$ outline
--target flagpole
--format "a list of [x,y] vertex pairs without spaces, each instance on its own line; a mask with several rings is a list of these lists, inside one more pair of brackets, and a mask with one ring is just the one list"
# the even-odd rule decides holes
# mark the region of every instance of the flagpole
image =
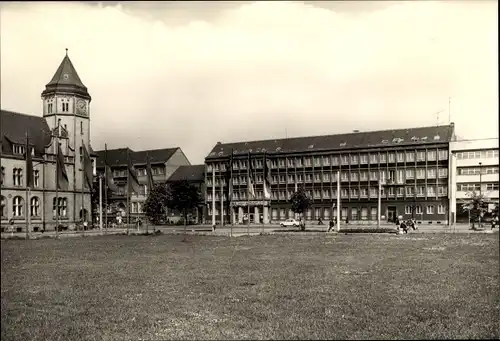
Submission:
[[248,237],[250,234],[249,229],[250,231],[250,180],[251,182],[250,175],[250,167],[251,161],[250,152],[248,152],[248,156],[247,175],[248,175],[247,180],[247,233]]
[[[267,199],[266,194],[269,189],[267,189],[267,184],[266,186],[267,179],[266,181],[267,175],[267,166],[266,162],[267,162],[266,152],[264,151],[263,170],[263,189],[264,199]],[[262,212],[263,218],[261,231],[262,235],[264,232],[265,220],[266,218],[264,214],[265,201],[262,208]]]
[[59,127],[60,123],[58,120],[57,133],[57,134],[55,138],[56,161],[56,228],[55,226],[56,234],[56,239],[58,238],[59,212],[59,166],[60,168],[59,161],[59,156],[58,158],[59,152],[59,140],[58,136],[59,132]]
[[235,217],[235,215],[233,211],[235,209],[230,205],[232,204],[233,192],[233,179],[232,181],[233,175],[234,150],[232,147],[231,152],[230,161],[229,165],[230,169],[230,177],[228,187],[228,192],[229,198],[228,196],[229,204],[230,215],[231,221],[231,226],[230,235],[232,238],[233,234],[233,229]]
[[379,174],[378,193],[378,199],[377,212],[377,227],[380,228],[381,222],[381,195],[382,183],[381,174]]
[[103,216],[102,207],[102,177],[103,176],[99,175],[99,209],[100,207],[99,214],[99,225],[101,232],[103,229],[103,225],[102,220]]
[[221,197],[220,202],[220,208],[221,210],[220,215],[221,219],[220,223],[222,229],[224,225],[224,200],[223,196],[224,192],[224,178],[222,175],[222,170],[221,168],[220,185],[220,193]]
[[337,205],[336,209],[337,211],[337,232],[341,231],[340,230],[340,207],[341,203],[340,198],[341,198],[340,193],[340,187],[341,189],[340,182],[340,168],[339,171],[337,173]]
[[215,229],[216,220],[215,213],[215,197],[216,193],[215,184],[216,179],[215,172],[215,162],[212,166],[212,178],[213,176],[212,183],[212,230],[214,233]]
[[127,235],[129,234],[129,230],[130,214],[130,186],[129,181],[130,175],[129,164],[130,162],[129,157],[129,153],[127,149],[127,188],[126,192],[127,198],[127,228],[126,226]]
[[[84,195],[85,174],[85,156],[83,156],[83,164],[81,170],[81,178],[82,182],[81,193],[81,198],[82,202],[81,205],[82,219],[83,231],[83,235],[85,235],[85,224],[86,218],[85,214]],[[84,142],[82,139],[82,152],[84,152],[85,144],[84,146]]]
[[30,208],[29,187],[30,183],[29,185],[30,174],[28,174],[29,169],[28,165],[29,141],[28,136],[28,132],[26,129],[26,152],[26,204],[26,215],[25,219],[26,225],[26,240],[30,239],[29,238],[30,220]]
[[108,223],[108,208],[107,206],[108,200],[107,196],[108,192],[108,186],[107,161],[107,144],[105,144],[104,166],[105,172],[105,181],[104,198],[106,206],[105,213],[105,233],[107,233]]

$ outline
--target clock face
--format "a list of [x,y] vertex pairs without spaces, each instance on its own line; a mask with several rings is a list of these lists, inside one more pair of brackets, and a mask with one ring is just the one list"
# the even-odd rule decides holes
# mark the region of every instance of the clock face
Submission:
[[77,108],[79,113],[82,114],[86,114],[86,102],[82,100],[79,100],[77,103]]

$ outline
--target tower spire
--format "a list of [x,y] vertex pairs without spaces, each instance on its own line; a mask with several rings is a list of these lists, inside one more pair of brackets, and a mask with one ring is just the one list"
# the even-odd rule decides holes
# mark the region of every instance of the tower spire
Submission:
[[67,57],[68,55],[68,48],[65,48],[66,54]]

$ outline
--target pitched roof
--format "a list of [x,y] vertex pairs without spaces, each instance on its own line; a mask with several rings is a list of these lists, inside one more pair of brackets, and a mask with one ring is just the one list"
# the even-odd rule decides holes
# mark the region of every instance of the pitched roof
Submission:
[[346,150],[362,148],[386,147],[390,146],[428,144],[431,143],[448,142],[452,139],[454,132],[454,124],[452,123],[448,126],[443,126],[423,127],[389,130],[376,131],[356,132],[344,134],[291,138],[229,143],[217,143],[209,154],[206,159],[229,156],[232,149],[235,155],[249,153],[288,153],[312,151],[335,150]]
[[47,96],[52,95],[59,92],[68,93],[66,92],[75,93],[81,95],[81,96],[90,100],[91,98],[88,92],[87,88],[82,82],[68,55],[66,54],[50,82],[46,85],[46,89],[42,92],[42,96]]
[[35,156],[42,156],[45,152],[45,147],[51,142],[51,132],[47,123],[43,117],[25,114],[4,110],[0,110],[0,124],[2,144],[2,153],[11,155],[12,151],[10,147],[11,143],[25,145],[26,143],[26,133],[28,133],[29,143],[35,147]]
[[167,182],[170,182],[184,180],[200,182],[204,181],[204,175],[205,167],[202,163],[201,165],[193,165],[179,166],[175,172],[170,176]]
[[[127,147],[128,148],[110,149],[107,150],[107,163],[111,166],[125,166],[127,163],[127,151],[128,151],[134,165],[146,165],[147,160],[146,158],[149,152],[151,163],[164,163],[169,160],[176,151],[177,151],[178,147],[174,148],[160,149],[140,151],[134,151]],[[105,150],[101,150],[99,151],[95,151],[95,153],[98,157],[97,162],[97,167],[104,167]]]

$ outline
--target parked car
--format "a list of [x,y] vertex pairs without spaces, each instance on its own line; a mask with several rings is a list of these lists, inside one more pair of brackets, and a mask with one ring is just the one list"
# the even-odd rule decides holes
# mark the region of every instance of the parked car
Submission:
[[280,223],[280,226],[283,227],[298,227],[300,226],[300,222],[294,219],[288,219]]

